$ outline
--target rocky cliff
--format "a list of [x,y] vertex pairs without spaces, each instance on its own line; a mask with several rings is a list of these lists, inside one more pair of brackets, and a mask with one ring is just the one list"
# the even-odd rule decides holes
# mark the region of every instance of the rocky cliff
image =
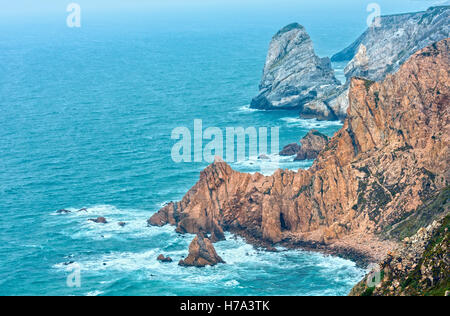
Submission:
[[374,25],[366,30],[355,42],[345,49],[332,57],[332,61],[350,61],[345,71],[348,80],[353,77],[357,76],[376,81],[384,79],[387,74],[395,73],[404,62],[410,58],[410,56],[419,50],[433,43],[441,40],[450,37],[450,6],[441,6],[437,7],[433,7],[423,12],[384,16],[380,18],[380,27]]
[[291,24],[279,31],[271,41],[260,86],[260,94],[252,100],[251,107],[261,109],[299,109],[304,116],[320,117],[326,119],[336,119],[335,112],[324,104],[320,104],[321,107],[315,106],[304,107],[312,101],[326,99],[332,95],[336,94],[336,87],[340,84],[335,77],[329,58],[320,58],[315,54],[312,41],[304,27],[298,24]]
[[343,127],[329,142],[309,170],[289,171],[280,169],[271,176],[245,174],[232,170],[225,162],[217,161],[201,172],[200,179],[179,203],[171,203],[162,209],[148,221],[153,225],[164,225],[169,223],[177,226],[177,231],[190,233],[205,232],[222,237],[225,230],[236,232],[254,241],[265,241],[272,244],[281,242],[291,246],[308,246],[355,250],[379,261],[393,245],[383,239],[387,230],[406,218],[413,216],[424,203],[448,185],[450,180],[450,139],[449,106],[450,91],[449,62],[450,40],[446,39],[417,52],[401,68],[397,73],[378,83],[355,77],[350,84],[348,115]]

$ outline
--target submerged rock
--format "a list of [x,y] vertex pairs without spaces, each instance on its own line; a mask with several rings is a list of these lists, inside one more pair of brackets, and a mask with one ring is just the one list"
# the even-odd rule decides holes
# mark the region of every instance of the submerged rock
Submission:
[[126,225],[126,223],[124,222],[120,222],[117,224],[121,227],[125,227]]
[[91,221],[95,223],[104,224],[108,223],[106,219],[107,218],[101,217],[99,217],[95,219],[89,219],[89,221]]
[[[329,58],[320,58],[315,54],[312,41],[304,27],[296,23],[284,27],[274,36],[271,42],[264,69],[263,77],[260,84],[260,94],[251,101],[251,108],[271,110],[276,109],[299,109],[302,115],[304,105],[311,101],[328,98],[336,93],[339,82],[335,77]],[[335,120],[336,116],[330,108],[323,109],[311,106],[305,113],[309,116]]]
[[162,262],[165,263],[169,263],[174,261],[169,257],[166,257],[162,254],[160,254],[157,258],[157,260]]
[[202,234],[198,234],[191,243],[189,247],[189,253],[188,257],[183,260],[180,260],[179,265],[182,266],[187,266],[204,267],[208,265],[213,266],[219,263],[225,263],[222,259],[217,253],[211,241]]
[[72,212],[70,210],[62,209],[55,212],[58,214],[67,214]]

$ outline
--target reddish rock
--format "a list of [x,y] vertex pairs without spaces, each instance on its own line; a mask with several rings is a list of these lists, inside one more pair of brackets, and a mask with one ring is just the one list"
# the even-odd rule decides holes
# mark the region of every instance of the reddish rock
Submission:
[[225,230],[273,243],[295,240],[296,244],[313,243],[327,246],[348,236],[346,247],[375,246],[377,236],[405,216],[414,212],[429,197],[434,195],[450,183],[450,111],[449,40],[444,40],[422,50],[411,57],[395,75],[389,76],[381,83],[354,78],[350,85],[348,115],[343,127],[328,143],[320,153],[310,169],[297,171],[278,170],[271,176],[264,176],[258,173],[246,174],[232,170],[226,163],[217,161],[202,171],[198,183],[178,202],[167,205],[149,220],[149,224],[162,225],[167,224],[176,225],[179,232],[196,233],[200,232],[211,233],[216,229]]
[[296,143],[292,143],[284,147],[282,151],[278,154],[281,156],[291,156],[295,155],[299,152],[300,148],[300,145]]
[[99,217],[95,219],[89,219],[89,221],[91,221],[95,223],[104,224],[108,223],[107,222],[106,218],[102,217]]
[[179,265],[182,266],[187,266],[204,267],[208,265],[213,266],[219,263],[225,263],[219,255],[216,252],[214,247],[211,241],[202,234],[198,234],[191,243],[189,247],[189,254],[187,258],[183,260],[180,260]]
[[296,155],[295,161],[308,160],[316,159],[319,154],[326,146],[330,139],[329,137],[321,133],[316,130],[311,130],[300,142],[301,146],[297,152],[297,157]]
[[160,254],[157,258],[157,260],[162,262],[167,263],[173,262],[173,261],[170,257],[166,257],[162,254]]

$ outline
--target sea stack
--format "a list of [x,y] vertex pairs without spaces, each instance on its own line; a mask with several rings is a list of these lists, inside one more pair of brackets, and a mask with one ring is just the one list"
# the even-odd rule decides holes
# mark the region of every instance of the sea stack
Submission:
[[311,39],[303,26],[294,23],[285,27],[276,34],[271,41],[260,86],[260,94],[251,101],[251,108],[270,110],[279,109],[298,109],[302,113],[308,116],[326,119],[336,119],[334,111],[326,107],[315,107],[311,106],[304,108],[305,104],[317,100],[325,99],[331,95],[335,94],[340,83],[335,77],[329,58],[319,58],[315,53]]
[[183,260],[180,260],[179,265],[182,266],[193,266],[198,267],[213,266],[219,263],[225,263],[222,259],[217,253],[211,241],[203,234],[199,233],[194,239],[191,243],[189,247],[189,254],[187,258]]

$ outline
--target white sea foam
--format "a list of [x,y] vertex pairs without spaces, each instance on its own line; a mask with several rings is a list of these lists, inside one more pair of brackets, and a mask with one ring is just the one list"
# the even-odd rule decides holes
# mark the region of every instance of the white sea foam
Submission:
[[232,163],[232,167],[242,172],[246,172],[253,173],[258,172],[266,176],[272,175],[276,170],[281,169],[287,169],[296,172],[300,169],[307,169],[311,166],[313,161],[310,160],[306,161],[294,161],[295,156],[280,156],[278,153],[267,155],[266,159],[262,159],[257,157],[250,157],[245,160]]
[[252,113],[258,111],[262,111],[258,109],[254,109],[249,106],[251,105],[246,105],[239,107],[238,112],[239,113]]
[[342,127],[342,124],[343,125],[341,121],[320,121],[316,119],[306,119],[291,117],[286,117],[279,119],[285,122],[288,126],[302,127],[308,129],[322,129],[332,127]]

